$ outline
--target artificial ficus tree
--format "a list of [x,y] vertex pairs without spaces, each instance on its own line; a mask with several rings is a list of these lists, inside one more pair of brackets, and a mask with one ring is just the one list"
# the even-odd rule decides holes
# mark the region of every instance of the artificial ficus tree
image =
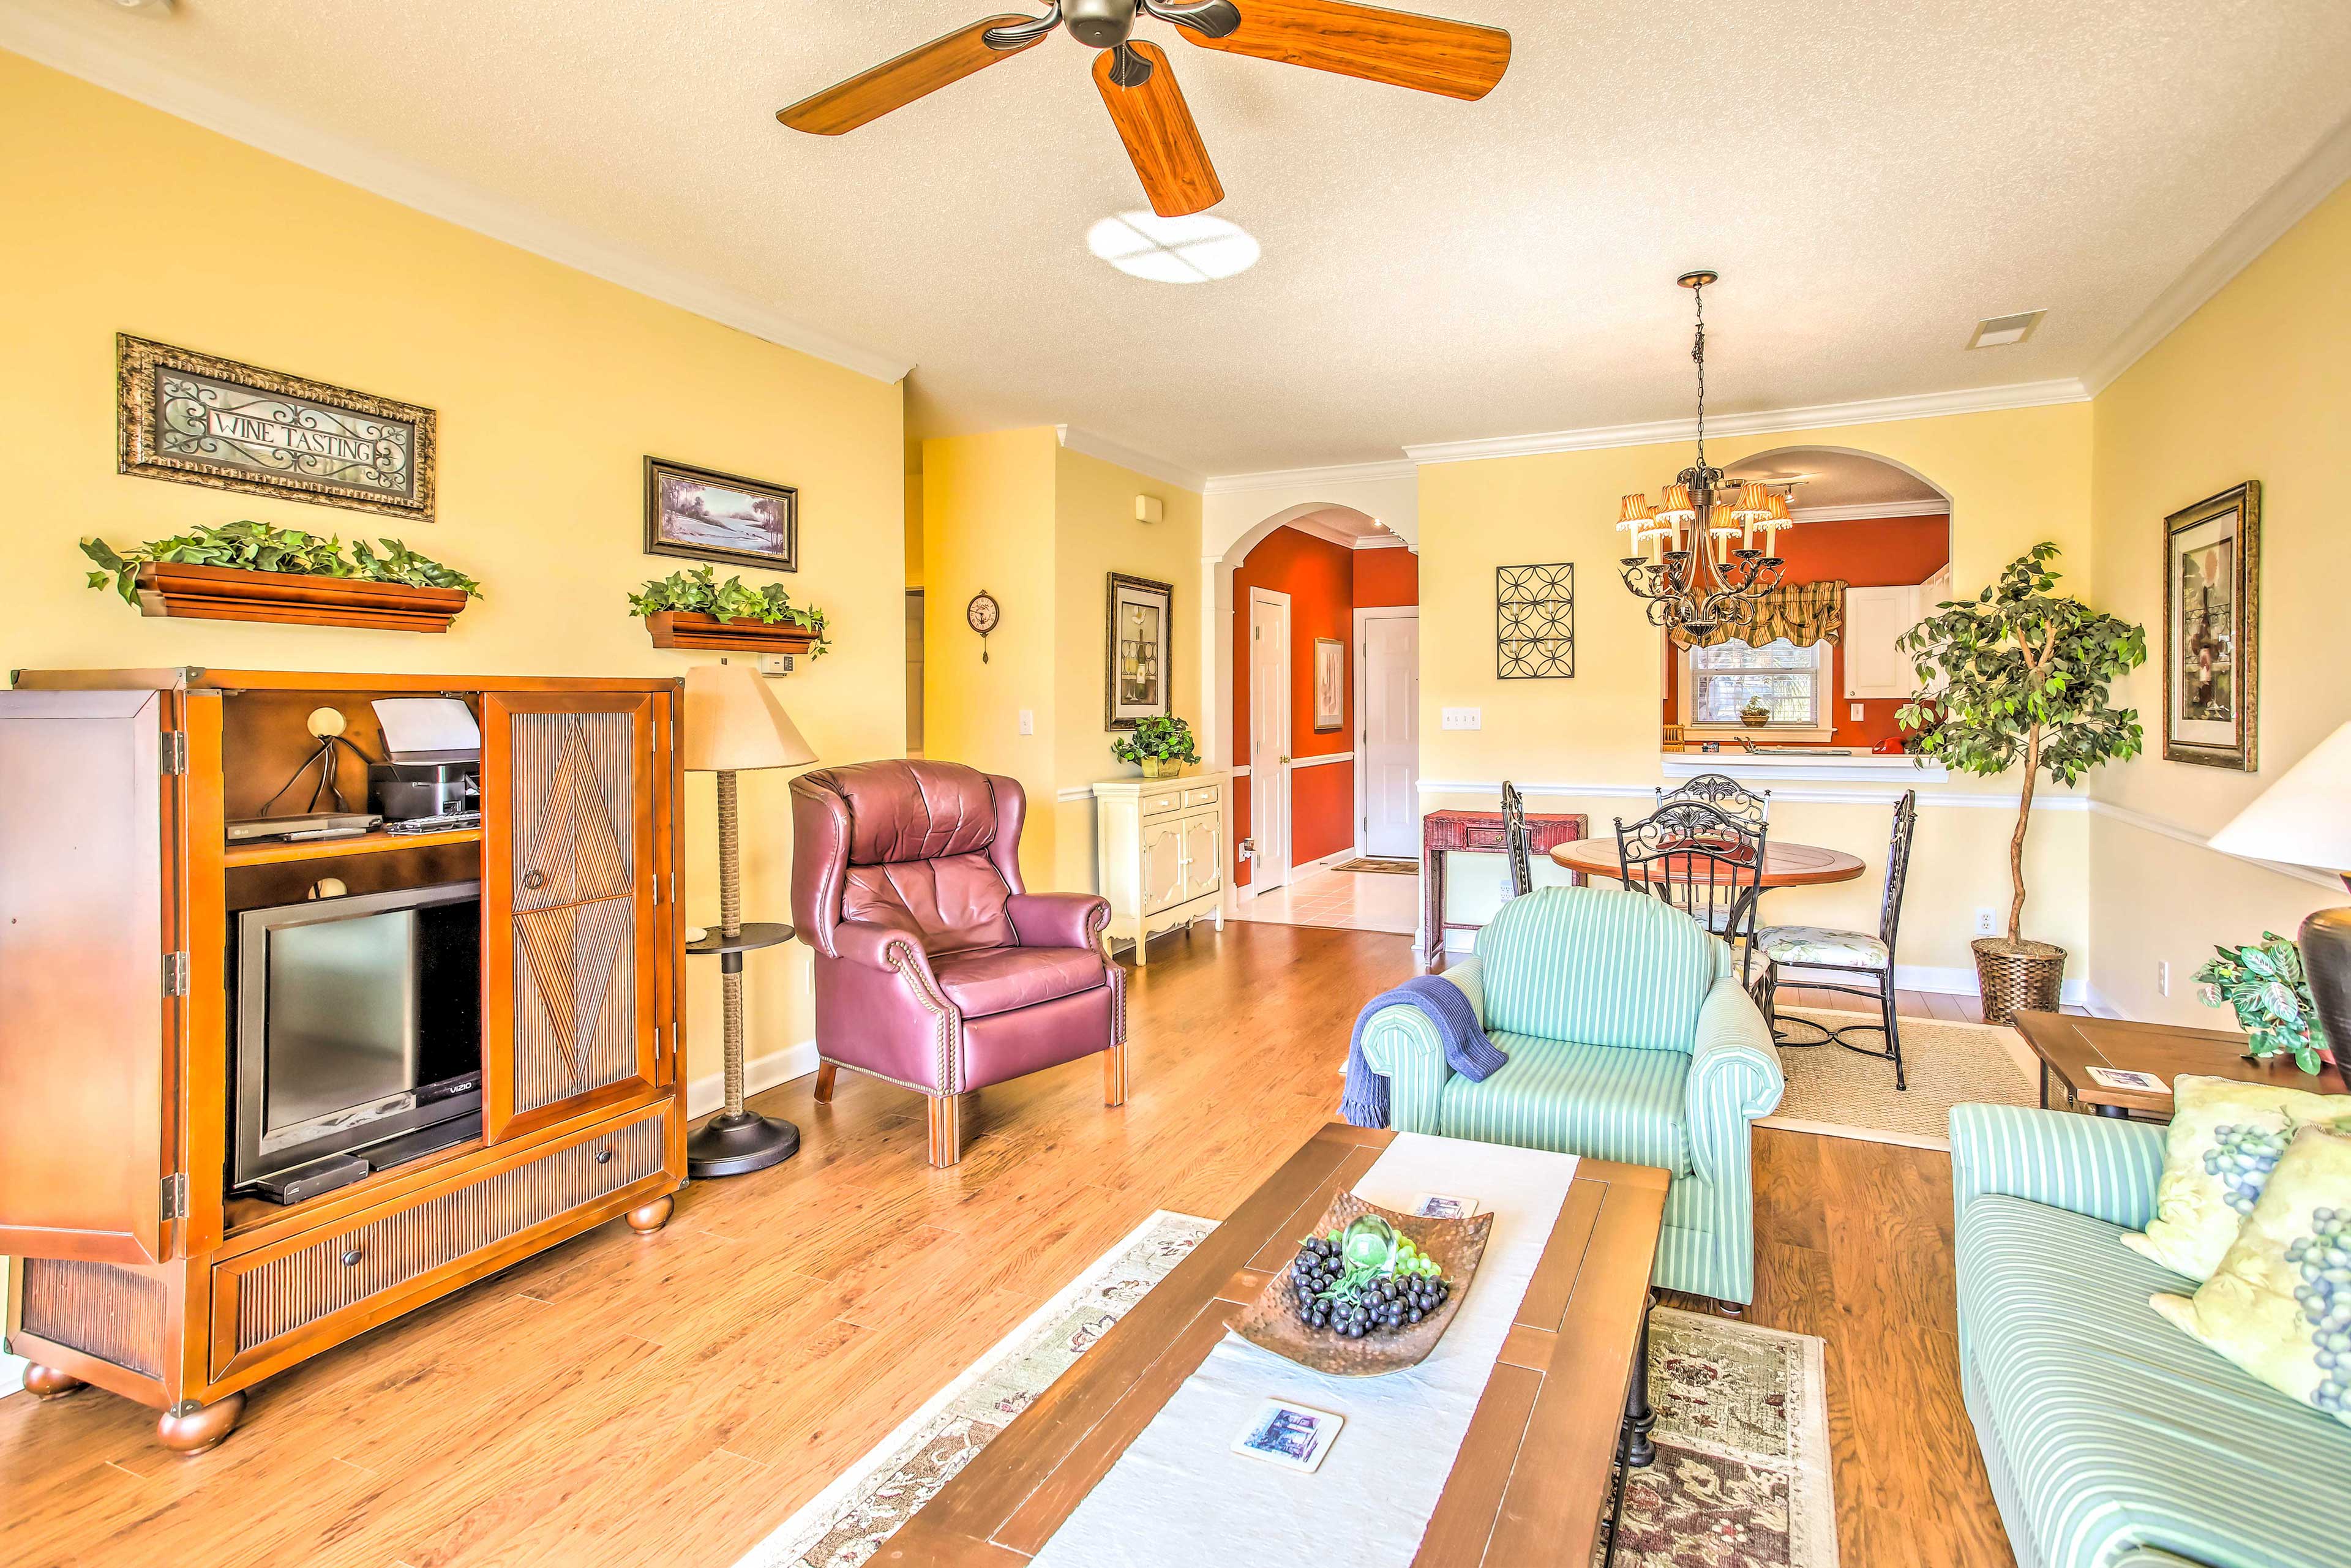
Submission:
[[2013,893],[2006,940],[2019,945],[2026,894],[2022,854],[2039,773],[2070,786],[2104,762],[2130,758],[2141,750],[2144,731],[2136,711],[2111,705],[2111,684],[2147,659],[2145,629],[2054,591],[2060,574],[2049,565],[2061,551],[2044,541],[2013,561],[1974,599],[1948,601],[1898,640],[1917,668],[1922,690],[1898,715],[1904,726],[1928,731],[1923,748],[1953,769],[1992,777],[2022,764],[2023,778],[2010,857]]

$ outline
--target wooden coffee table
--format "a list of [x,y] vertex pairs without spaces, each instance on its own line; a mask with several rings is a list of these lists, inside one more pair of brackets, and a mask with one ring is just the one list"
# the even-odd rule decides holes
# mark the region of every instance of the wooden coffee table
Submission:
[[[1638,1466],[1650,1458],[1645,1365],[1649,1286],[1668,1176],[1661,1170],[1583,1159],[1421,1543],[1414,1568],[1589,1566],[1611,1516],[1620,1448]],[[1019,1568],[1031,1560],[1295,1250],[1295,1242],[1339,1191],[1353,1188],[1395,1134],[1332,1124],[1321,1131],[883,1546],[872,1562],[896,1568]]]
[[[2014,1026],[2042,1061],[2041,1105],[2047,1108],[2052,1076],[2063,1086],[2069,1104],[2087,1105],[2101,1115],[2120,1118],[2136,1114],[2168,1121],[2174,1110],[2168,1086],[2180,1072],[2325,1092],[2335,1092],[2331,1073],[2314,1077],[2302,1072],[2289,1054],[2258,1061],[2244,1057],[2245,1037],[2241,1033],[2027,1010],[2015,1014]],[[2085,1070],[2092,1065],[2151,1073],[2164,1081],[2167,1091],[2158,1093],[2097,1085]]]

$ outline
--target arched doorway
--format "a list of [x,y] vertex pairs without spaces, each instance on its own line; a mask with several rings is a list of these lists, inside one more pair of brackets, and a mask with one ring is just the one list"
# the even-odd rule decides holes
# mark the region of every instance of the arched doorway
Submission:
[[[1899,461],[1854,448],[1800,445],[1760,451],[1726,466],[1731,482],[1760,481],[1787,496],[1794,525],[1776,536],[1772,548],[1788,561],[1783,581],[1789,591],[1835,582],[1836,632],[1813,640],[1795,633],[1742,638],[1723,632],[1704,647],[1685,647],[1667,639],[1663,727],[1667,750],[1735,750],[1742,741],[1767,747],[1866,752],[1905,743],[1897,714],[1915,689],[1915,676],[1895,640],[1951,592],[1950,497],[1930,480]],[[1796,616],[1769,623],[1764,630],[1814,623]]]

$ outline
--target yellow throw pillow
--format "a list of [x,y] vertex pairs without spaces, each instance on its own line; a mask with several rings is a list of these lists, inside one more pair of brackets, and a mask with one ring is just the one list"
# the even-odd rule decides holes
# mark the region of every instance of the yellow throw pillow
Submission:
[[2212,1274],[2257,1203],[2275,1166],[2299,1126],[2351,1121],[2351,1096],[2333,1096],[2210,1077],[2181,1074],[2173,1083],[2175,1112],[2167,1134],[2166,1163],[2158,1190],[2158,1216],[2144,1236],[2123,1237],[2126,1245],[2180,1274],[2200,1281]]
[[2297,1133],[2238,1237],[2215,1272],[2192,1298],[2158,1293],[2150,1303],[2164,1317],[2264,1383],[2351,1426],[2351,1138],[2307,1126]]

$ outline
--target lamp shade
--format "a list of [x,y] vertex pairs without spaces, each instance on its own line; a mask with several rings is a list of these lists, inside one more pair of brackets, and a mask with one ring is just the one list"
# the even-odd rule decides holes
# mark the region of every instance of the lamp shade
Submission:
[[689,771],[729,772],[796,766],[817,760],[813,752],[754,667],[724,663],[689,669],[685,681],[683,766]]
[[1671,523],[1684,523],[1695,519],[1697,512],[1688,485],[1677,482],[1667,486],[1662,491],[1656,513],[1658,521]]
[[1766,486],[1760,481],[1749,481],[1741,484],[1729,508],[1733,517],[1743,523],[1770,516],[1771,508]]
[[1621,502],[1620,528],[1633,528],[1646,523],[1655,516],[1646,500],[1646,492],[1624,496]]
[[2346,723],[2260,795],[2210,841],[2210,847],[2229,854],[2351,873],[2351,723]]

